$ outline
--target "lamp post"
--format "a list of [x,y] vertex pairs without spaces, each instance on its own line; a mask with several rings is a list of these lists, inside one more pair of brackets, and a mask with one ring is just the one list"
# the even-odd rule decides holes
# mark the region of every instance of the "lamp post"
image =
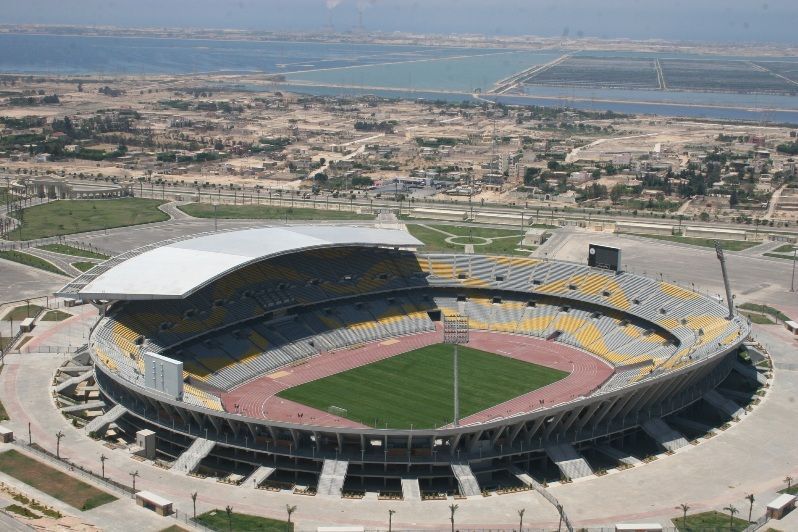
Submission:
[[452,316],[444,316],[444,335],[443,342],[454,346],[453,353],[453,426],[459,426],[459,388],[458,345],[468,343],[469,337],[469,328],[467,316],[456,315]]
[[798,253],[798,247],[794,247],[793,265],[792,269],[791,290],[789,291],[794,292],[794,287],[795,272],[796,266],[796,253]]

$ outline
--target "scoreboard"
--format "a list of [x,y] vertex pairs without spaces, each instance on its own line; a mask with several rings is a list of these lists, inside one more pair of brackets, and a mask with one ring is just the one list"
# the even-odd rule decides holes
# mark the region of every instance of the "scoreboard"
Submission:
[[617,248],[595,244],[589,244],[588,261],[588,265],[592,267],[607,269],[618,272],[620,271],[621,257],[621,250]]

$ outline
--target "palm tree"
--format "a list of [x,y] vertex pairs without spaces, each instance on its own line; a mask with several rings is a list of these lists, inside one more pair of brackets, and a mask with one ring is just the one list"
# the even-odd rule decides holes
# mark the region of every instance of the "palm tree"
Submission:
[[131,472],[129,473],[132,478],[132,487],[134,494],[136,490],[135,488],[136,482],[136,477],[140,476],[137,470],[133,472]]
[[455,513],[459,507],[460,506],[456,504],[452,504],[449,506],[450,512],[451,531],[454,532],[455,528]]
[[791,487],[791,483],[793,479],[792,477],[788,475],[784,478],[784,482],[788,485],[787,486],[788,491]]
[[288,516],[288,520],[287,524],[288,524],[287,530],[291,530],[291,517],[293,513],[297,510],[297,506],[295,505],[291,506],[291,505],[286,504],[286,511]]
[[745,497],[749,502],[749,509],[748,520],[749,524],[751,522],[752,512],[753,505],[755,501],[755,497],[753,493],[746,495],[746,497]]
[[193,504],[193,518],[196,519],[196,502],[198,494],[197,492],[193,492],[192,494],[191,492],[191,497]]
[[522,532],[523,530],[523,519],[525,511],[525,509],[521,509],[517,511],[520,519],[519,526],[519,532]]
[[730,516],[730,530],[734,529],[733,528],[733,524],[734,514],[738,513],[739,511],[736,507],[730,504],[729,506],[725,507],[724,506],[724,510],[728,512]]
[[104,465],[105,461],[109,458],[102,454],[101,453],[100,462],[101,460],[102,474],[102,478],[105,479],[105,472]]
[[228,523],[228,528],[231,532],[232,528],[232,518],[233,508],[229,505],[227,505],[225,509],[226,515],[227,513]]
[[679,505],[679,507],[683,513],[683,529],[687,531],[687,521],[686,523],[687,515],[688,510],[689,512],[690,506],[684,503],[683,503]]
[[57,439],[57,458],[60,459],[60,442],[63,437],[65,437],[65,435],[60,429],[55,435]]
[[392,517],[396,512],[395,510],[391,509],[388,510],[389,515],[388,532],[391,532],[392,528]]

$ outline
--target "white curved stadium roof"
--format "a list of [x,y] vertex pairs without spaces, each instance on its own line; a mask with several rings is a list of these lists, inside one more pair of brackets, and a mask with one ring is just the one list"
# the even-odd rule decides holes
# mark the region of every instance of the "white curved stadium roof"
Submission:
[[423,243],[402,230],[349,226],[323,226],[315,225],[259,228],[213,234],[166,244],[133,256],[97,275],[76,291],[69,288],[79,282],[80,277],[62,289],[57,295],[87,300],[183,299],[213,281],[247,265],[270,257],[317,248],[349,246],[392,247],[417,247]]

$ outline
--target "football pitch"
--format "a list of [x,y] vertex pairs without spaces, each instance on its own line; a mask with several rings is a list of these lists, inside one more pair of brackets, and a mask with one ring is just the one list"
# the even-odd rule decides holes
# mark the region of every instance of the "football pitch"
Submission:
[[[412,351],[287,389],[279,393],[280,397],[326,411],[333,407],[346,410],[344,417],[371,426],[382,428],[431,428],[451,423],[453,415],[453,345],[437,344]],[[567,376],[566,372],[466,347],[459,346],[460,414],[462,418],[559,380]]]

